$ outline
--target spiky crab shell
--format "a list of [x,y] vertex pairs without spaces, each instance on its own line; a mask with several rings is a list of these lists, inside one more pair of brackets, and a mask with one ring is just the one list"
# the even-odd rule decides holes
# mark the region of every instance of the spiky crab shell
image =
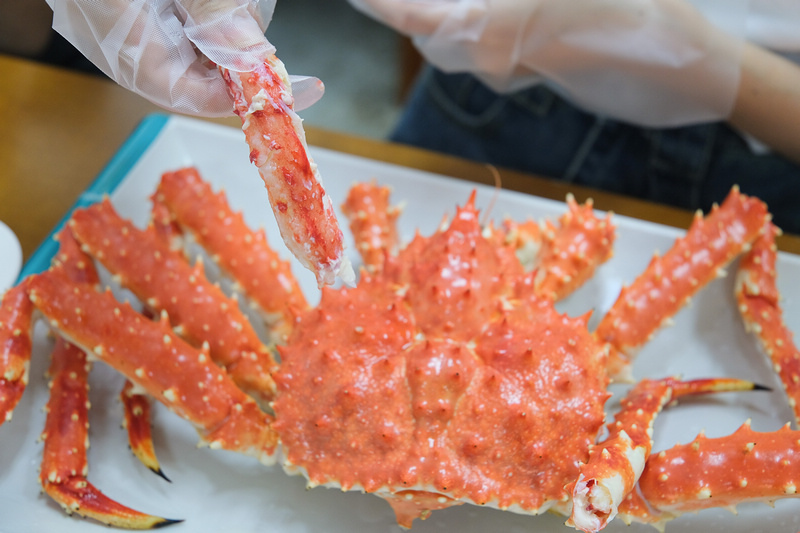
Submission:
[[467,501],[526,512],[538,512],[555,505],[564,511],[568,495],[564,486],[575,478],[604,420],[607,380],[604,368],[606,353],[586,330],[586,317],[572,318],[556,313],[551,303],[533,295],[533,274],[525,274],[518,262],[509,260],[513,250],[484,239],[472,201],[458,211],[450,226],[428,238],[418,237],[396,258],[389,258],[381,274],[363,276],[356,289],[324,290],[319,307],[301,316],[287,345],[280,348],[283,363],[275,378],[280,392],[273,405],[277,420],[275,426],[286,450],[287,468],[304,471],[311,483],[393,493],[411,489],[425,491],[423,500],[440,493],[452,502]]

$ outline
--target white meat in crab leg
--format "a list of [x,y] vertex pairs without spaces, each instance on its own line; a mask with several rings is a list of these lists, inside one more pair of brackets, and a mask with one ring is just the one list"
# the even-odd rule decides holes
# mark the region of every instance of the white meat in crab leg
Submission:
[[781,233],[776,226],[770,223],[764,234],[755,241],[752,248],[740,261],[735,288],[739,309],[747,329],[757,336],[764,351],[770,359],[775,371],[780,378],[794,412],[796,422],[800,424],[800,351],[794,341],[792,332],[786,325],[780,303],[780,297],[776,284],[776,269],[777,249],[774,238]]
[[308,151],[301,120],[294,111],[294,102],[287,73],[281,61],[273,55],[253,71],[241,73],[220,68],[234,101],[236,114],[242,119],[242,128],[250,148],[250,159],[256,165],[268,191],[269,199],[282,236],[288,248],[304,266],[314,272],[319,285],[333,284],[338,277],[351,286],[355,277],[348,259],[344,254],[343,235],[338,225],[331,200],[323,188],[319,172]]

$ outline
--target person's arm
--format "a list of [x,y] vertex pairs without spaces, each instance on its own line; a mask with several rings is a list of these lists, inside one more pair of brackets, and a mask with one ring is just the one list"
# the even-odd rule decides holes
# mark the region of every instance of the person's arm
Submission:
[[800,164],[800,66],[753,44],[745,43],[742,56],[741,79],[733,110],[729,119],[731,125],[761,141],[774,151]]

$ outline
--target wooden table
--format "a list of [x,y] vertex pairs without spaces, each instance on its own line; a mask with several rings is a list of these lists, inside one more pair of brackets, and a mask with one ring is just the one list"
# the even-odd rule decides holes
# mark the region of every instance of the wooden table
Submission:
[[[105,79],[0,55],[0,171],[0,219],[10,226],[20,238],[26,260],[69,209],[83,189],[92,181],[146,115],[162,110],[138,96]],[[310,144],[348,153],[483,183],[493,183],[492,171],[486,166],[409,147],[308,127],[307,137]],[[557,182],[502,169],[500,173],[503,187],[563,201],[568,192],[573,192],[578,199],[594,198],[597,208],[664,224],[687,227],[691,220],[691,212]],[[784,250],[800,253],[800,238],[784,235],[778,244]],[[239,127],[239,118],[231,117],[213,121]]]

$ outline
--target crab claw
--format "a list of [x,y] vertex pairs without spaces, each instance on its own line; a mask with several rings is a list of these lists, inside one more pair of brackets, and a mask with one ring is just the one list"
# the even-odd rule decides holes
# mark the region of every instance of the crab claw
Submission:
[[89,406],[87,381],[90,364],[81,350],[58,337],[52,355],[50,370],[51,381],[45,429],[41,436],[44,442],[43,459],[40,472],[40,482],[44,491],[69,513],[73,512],[109,525],[131,529],[149,529],[161,527],[182,521],[163,518],[139,512],[118,503],[104,495],[86,479],[88,468],[86,452],[88,445],[88,412]]

